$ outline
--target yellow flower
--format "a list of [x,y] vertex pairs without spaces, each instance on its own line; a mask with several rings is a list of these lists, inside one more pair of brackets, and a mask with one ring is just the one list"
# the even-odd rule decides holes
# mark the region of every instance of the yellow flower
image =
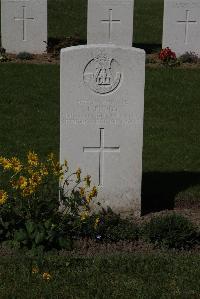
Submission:
[[39,272],[39,268],[37,267],[33,267],[32,270],[32,274],[37,274]]
[[42,276],[44,280],[50,281],[48,280],[52,279],[52,276],[47,272],[44,272]]
[[77,180],[78,181],[80,181],[81,171],[81,169],[79,167],[76,172]]
[[83,221],[87,218],[88,218],[89,215],[87,211],[83,211],[80,215],[81,221]]
[[19,179],[16,184],[17,188],[20,188],[21,190],[25,189],[28,183],[26,178],[24,176],[20,176]]
[[48,171],[47,167],[45,165],[41,164],[41,167],[40,172],[41,176],[47,176],[49,174]]
[[90,187],[91,181],[91,176],[89,175],[87,175],[84,179],[85,182],[87,187]]
[[60,169],[59,178],[61,180],[65,179],[64,178],[64,172],[61,170]]
[[3,170],[8,170],[12,168],[12,164],[10,160],[2,157],[0,157],[0,165],[3,165],[1,166],[5,169]]
[[15,158],[17,157],[12,157],[11,159],[12,169],[16,172],[20,172],[22,168],[22,164],[20,163],[19,159]]
[[91,202],[92,198],[97,196],[97,188],[94,186],[87,197],[86,200],[88,204]]
[[81,197],[84,197],[85,195],[85,189],[83,187],[79,187],[79,193]]
[[42,178],[41,175],[37,172],[35,172],[31,177],[29,180],[29,182],[32,187],[36,187],[42,182]]
[[94,186],[91,191],[90,194],[90,195],[92,198],[97,196],[97,188]]
[[94,197],[96,197],[98,193],[96,186],[94,186],[92,190],[93,196]]
[[14,189],[18,189],[18,186],[17,181],[13,181],[12,178],[10,181],[12,185],[12,186]]
[[30,152],[29,150],[28,157],[28,164],[30,164],[32,166],[37,166],[39,161],[38,160],[38,155],[33,152]]
[[54,160],[54,154],[52,153],[51,152],[48,156],[47,161],[51,161]]
[[62,167],[60,166],[59,162],[53,162],[53,173],[55,176],[59,176],[59,177],[63,175]]
[[100,222],[100,218],[98,216],[95,221],[94,228],[96,229],[98,225]]
[[34,187],[30,187],[30,186],[26,188],[22,191],[22,196],[25,197],[27,197],[33,194],[35,191]]
[[89,194],[86,198],[87,203],[89,204],[91,202],[92,198],[91,194]]
[[8,196],[6,192],[2,190],[0,190],[0,205],[3,205],[7,200]]

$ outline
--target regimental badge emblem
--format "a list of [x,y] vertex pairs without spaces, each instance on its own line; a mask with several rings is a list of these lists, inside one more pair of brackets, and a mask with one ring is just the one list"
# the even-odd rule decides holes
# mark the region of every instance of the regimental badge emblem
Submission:
[[83,78],[85,83],[90,89],[96,93],[102,94],[102,95],[110,93],[116,90],[119,86],[122,79],[122,75],[119,63],[114,59],[110,57],[104,53],[101,53],[98,55],[87,64],[84,71],[84,78]]

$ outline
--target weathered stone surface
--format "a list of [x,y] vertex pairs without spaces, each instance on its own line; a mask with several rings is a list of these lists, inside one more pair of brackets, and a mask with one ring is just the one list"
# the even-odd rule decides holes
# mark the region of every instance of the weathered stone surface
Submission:
[[118,45],[127,46],[132,46],[133,32],[133,18],[134,0],[88,0],[88,18],[87,41],[88,44],[106,44],[110,43]]
[[1,0],[1,31],[2,47],[5,48],[8,53],[13,53],[26,52],[39,54],[45,52],[46,52],[47,40],[47,0]]
[[200,0],[164,0],[164,10],[163,33],[163,48],[168,47],[175,51],[178,56],[183,54],[186,52],[194,52],[200,54]]
[[60,115],[60,156],[61,164],[66,158],[69,162],[70,168],[74,170],[80,167],[85,175],[89,173],[99,190],[98,199],[104,207],[110,206],[113,211],[131,215],[140,215],[141,207],[142,152],[143,140],[144,83],[145,79],[145,54],[143,50],[132,48],[127,48],[110,45],[92,45],[67,48],[61,51],[61,92]]

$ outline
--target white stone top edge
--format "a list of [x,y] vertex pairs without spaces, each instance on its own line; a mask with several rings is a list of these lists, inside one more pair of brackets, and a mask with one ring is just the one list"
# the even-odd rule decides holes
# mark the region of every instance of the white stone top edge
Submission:
[[92,49],[99,48],[103,48],[118,49],[129,50],[134,51],[141,54],[146,54],[144,50],[139,48],[124,46],[109,44],[88,44],[90,45],[85,45],[73,46],[61,49],[61,54],[65,52],[67,52],[80,49],[87,49],[91,48]]

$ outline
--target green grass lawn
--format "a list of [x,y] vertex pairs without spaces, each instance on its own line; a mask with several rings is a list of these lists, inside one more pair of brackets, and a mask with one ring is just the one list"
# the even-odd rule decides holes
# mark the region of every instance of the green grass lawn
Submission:
[[41,274],[37,274],[31,275],[31,263],[24,257],[1,257],[0,264],[0,273],[1,277],[0,284],[0,299],[6,299],[10,298],[15,299],[37,299],[45,299],[92,298],[104,298],[123,299],[127,298],[140,299],[186,298],[200,298],[200,286],[199,282],[200,272],[200,258],[198,254],[144,254],[138,254],[126,255],[102,256],[90,258],[77,258],[49,256],[43,265],[43,271],[51,272],[52,280],[48,281],[44,281]]
[[59,66],[29,65],[23,65],[11,64],[9,65],[0,65],[1,74],[0,101],[0,134],[1,146],[0,153],[4,154],[24,156],[28,149],[34,149],[43,156],[52,151],[58,153],[59,145]]
[[[199,70],[169,69],[147,69],[146,74],[145,105],[144,150],[144,171],[199,171],[200,167],[200,157],[199,153],[200,135],[199,117],[200,113],[199,97],[200,89],[200,74]],[[58,153],[59,145],[59,66],[55,65],[0,64],[0,69],[0,124],[1,154],[16,154],[20,156],[24,155],[28,149],[32,148],[44,156],[48,152],[52,150]]]
[[[48,36],[51,37],[57,38],[77,35],[86,42],[87,30],[87,0],[48,0]],[[163,4],[163,0],[135,0],[134,30],[134,43],[145,44],[160,44],[162,39],[162,26]]]
[[[164,202],[164,196],[167,200],[179,196],[181,200],[190,199],[199,200],[200,188],[200,157],[199,153],[200,135],[199,117],[200,113],[199,97],[200,89],[200,73],[198,69],[152,69],[148,68],[146,74],[145,105],[144,143],[143,162],[143,197],[152,204],[148,196],[157,197],[160,202]],[[0,138],[1,142],[0,149],[0,155],[16,155],[23,158],[31,148],[44,157],[53,150],[58,156],[59,148],[59,65],[54,65],[0,64]]]

